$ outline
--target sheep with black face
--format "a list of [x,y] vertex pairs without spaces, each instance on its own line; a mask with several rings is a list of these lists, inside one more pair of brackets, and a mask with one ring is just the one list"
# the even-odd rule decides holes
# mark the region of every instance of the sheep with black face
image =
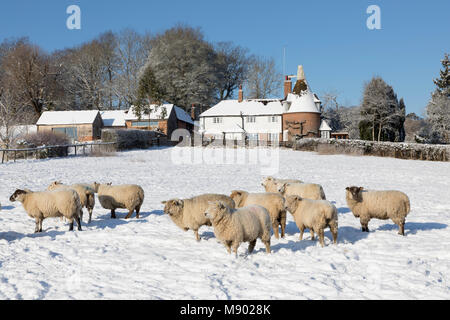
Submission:
[[362,187],[352,186],[346,188],[346,200],[349,207],[355,217],[360,219],[363,232],[369,232],[368,223],[372,218],[385,220],[390,219],[399,226],[399,234],[404,236],[404,228],[406,217],[410,211],[410,201],[407,195],[401,191],[391,190],[384,191],[366,190]]

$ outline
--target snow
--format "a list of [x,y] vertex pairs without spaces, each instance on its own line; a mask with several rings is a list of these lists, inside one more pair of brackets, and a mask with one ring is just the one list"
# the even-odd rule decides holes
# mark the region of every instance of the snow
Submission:
[[125,127],[126,125],[125,121],[126,111],[124,110],[108,110],[106,111],[101,111],[100,113],[105,127]]
[[[289,150],[260,150],[226,149],[227,162],[223,162],[224,149],[159,148],[149,150],[118,153],[112,158],[76,157],[46,160],[26,160],[0,165],[0,201],[3,205],[0,216],[0,299],[286,299],[450,299],[450,240],[449,224],[450,220],[450,163],[403,160],[390,158],[325,155]],[[322,184],[328,199],[335,202],[339,212],[339,244],[332,246],[330,231],[326,230],[326,245],[324,249],[306,233],[303,241],[298,240],[299,232],[289,213],[286,238],[277,240],[272,236],[272,254],[266,254],[260,240],[251,256],[246,254],[247,243],[240,246],[238,258],[228,255],[223,245],[217,241],[210,226],[199,229],[203,240],[196,243],[192,231],[182,232],[163,212],[162,200],[178,197],[188,197],[207,192],[229,193],[234,189],[262,192],[261,181],[268,166],[275,170],[274,175],[283,178],[295,178]],[[124,220],[125,210],[117,210],[119,219],[111,220],[108,211],[101,208],[97,200],[91,225],[83,224],[83,232],[68,232],[68,224],[58,219],[46,219],[43,225],[45,233],[34,235],[34,221],[27,216],[21,204],[7,201],[16,188],[43,189],[55,179],[68,183],[97,181],[119,183],[136,183],[142,185],[146,193],[140,219]],[[409,195],[412,209],[405,226],[406,237],[399,236],[392,221],[373,220],[369,223],[370,233],[361,233],[359,222],[346,207],[344,188],[351,185],[359,185],[372,189],[398,189]],[[250,162],[232,161],[235,152],[245,152]],[[194,163],[186,162],[195,151]],[[260,163],[250,160],[259,155]]]
[[[169,118],[173,108],[174,108],[177,119],[191,124],[195,124],[189,114],[185,111],[179,107],[172,104],[168,104],[156,105],[154,104],[150,106],[152,109],[150,115],[144,115],[141,117],[147,119],[150,117],[150,119],[167,119]],[[138,116],[135,114],[134,110],[135,106],[131,106],[125,117],[126,120],[139,120]],[[162,113],[164,107],[166,111],[165,117]]]
[[241,103],[237,100],[224,100],[220,102],[216,105],[201,114],[200,117],[227,116],[240,116],[241,112],[245,115],[281,115],[283,112],[282,105],[280,100],[253,100],[243,100]]
[[320,131],[332,131],[332,130],[328,124],[325,120],[322,120],[321,123],[319,130]]
[[43,112],[36,125],[56,125],[79,124],[90,124],[94,122],[99,112],[98,110],[85,110],[81,111],[47,111]]

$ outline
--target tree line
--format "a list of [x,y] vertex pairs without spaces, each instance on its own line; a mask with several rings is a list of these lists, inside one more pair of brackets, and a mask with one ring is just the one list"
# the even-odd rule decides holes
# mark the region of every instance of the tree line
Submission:
[[425,108],[425,117],[421,118],[414,113],[406,114],[406,107],[403,98],[398,99],[393,87],[388,84],[379,76],[374,77],[364,85],[361,105],[352,107],[346,107],[339,105],[337,92],[325,92],[322,97],[324,108],[323,118],[327,119],[332,129],[336,131],[349,131],[350,138],[374,141],[433,143],[450,143],[450,86],[449,55],[445,54],[439,76],[433,80],[436,87],[429,102]]
[[244,84],[247,98],[266,98],[281,90],[281,75],[277,72],[274,59],[253,55],[248,49],[230,42],[213,43],[206,40],[202,30],[185,25],[178,25],[157,34],[146,33],[142,34],[132,29],[126,29],[116,33],[109,31],[101,34],[92,40],[77,46],[49,53],[26,38],[6,40],[0,44],[0,126],[5,127],[15,124],[33,124],[45,110],[127,109],[132,105],[144,105],[154,102],[164,102],[176,104],[188,111],[192,105],[210,106],[220,100],[233,97],[239,85]]

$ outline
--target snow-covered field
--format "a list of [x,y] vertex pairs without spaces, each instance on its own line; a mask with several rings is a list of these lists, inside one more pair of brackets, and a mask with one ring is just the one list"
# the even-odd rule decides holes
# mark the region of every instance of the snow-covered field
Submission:
[[[75,158],[21,161],[0,166],[0,299],[430,299],[450,299],[450,163],[412,161],[387,158],[334,155],[321,156],[313,153],[281,150],[279,156],[279,177],[297,178],[322,184],[328,199],[334,201],[339,211],[339,245],[331,245],[330,232],[326,231],[326,247],[322,248],[305,233],[306,238],[300,242],[298,230],[289,213],[286,238],[278,240],[272,237],[272,254],[266,254],[259,240],[254,254],[246,255],[247,244],[240,246],[238,258],[228,255],[223,245],[217,242],[212,228],[204,227],[200,230],[203,240],[196,243],[193,233],[180,230],[163,214],[161,201],[176,197],[188,197],[203,193],[229,193],[233,188],[261,192],[262,169],[254,164],[182,164],[171,157],[179,149],[162,148],[150,150],[119,153],[115,157],[95,158]],[[68,232],[68,224],[58,219],[44,220],[44,233],[34,235],[34,221],[27,216],[21,204],[8,202],[9,196],[18,188],[43,189],[54,180],[60,180],[66,183],[89,182],[137,183],[143,186],[146,195],[140,219],[123,220],[126,211],[119,211],[117,220],[110,219],[109,213],[97,203],[91,225],[83,224],[83,231]],[[397,227],[390,221],[371,220],[369,233],[361,233],[359,222],[348,209],[345,202],[345,186],[358,185],[373,189],[399,189],[410,195],[412,210],[405,225],[406,238],[397,235]],[[214,156],[205,154],[205,161]]]

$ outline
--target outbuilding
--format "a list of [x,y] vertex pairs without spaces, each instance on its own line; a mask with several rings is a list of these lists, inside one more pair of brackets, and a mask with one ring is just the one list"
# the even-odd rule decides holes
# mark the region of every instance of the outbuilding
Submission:
[[73,141],[91,141],[100,139],[101,135],[101,130],[103,126],[103,122],[99,110],[85,110],[81,111],[44,111],[36,124],[38,132],[51,132],[62,133],[64,134]]

